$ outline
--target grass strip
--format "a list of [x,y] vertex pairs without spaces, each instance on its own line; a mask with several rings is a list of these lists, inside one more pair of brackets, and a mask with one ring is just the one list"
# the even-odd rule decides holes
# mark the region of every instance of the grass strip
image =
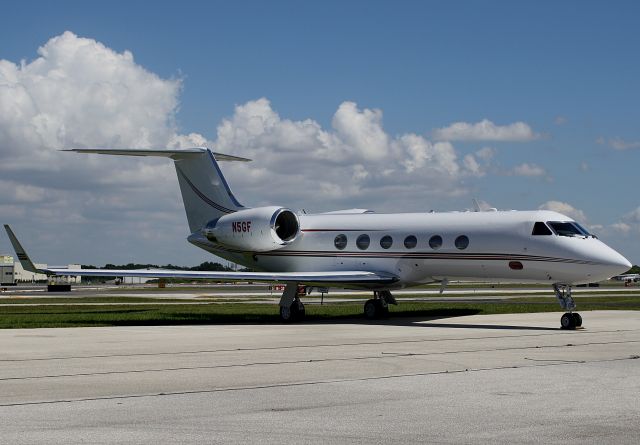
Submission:
[[[117,326],[176,325],[266,323],[279,323],[278,310],[277,305],[265,304],[238,303],[218,304],[213,303],[204,305],[84,306],[70,304],[66,306],[32,306],[18,305],[0,308],[0,328],[78,327],[83,326]],[[559,312],[559,307],[556,302],[545,299],[528,298],[514,301],[477,302],[407,302],[391,308],[391,316],[395,318],[400,317],[427,318],[434,317],[450,317],[463,315],[542,312]],[[307,322],[362,322],[362,303],[333,303],[322,305],[306,304]],[[621,309],[619,310],[640,310],[640,299],[625,297],[610,297],[601,299],[591,298],[579,302],[580,311]]]

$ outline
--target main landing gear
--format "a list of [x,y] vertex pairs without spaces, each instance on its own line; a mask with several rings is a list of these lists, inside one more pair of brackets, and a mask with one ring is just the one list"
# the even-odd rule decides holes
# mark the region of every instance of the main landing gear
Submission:
[[554,291],[562,309],[567,311],[561,318],[561,329],[573,330],[582,326],[582,317],[576,312],[572,312],[575,310],[576,306],[571,294],[571,286],[567,285],[553,284]]
[[[305,317],[305,308],[299,297],[300,291],[297,283],[288,283],[285,288],[279,303],[280,311],[280,318],[283,323],[290,323],[300,321]],[[390,291],[374,291],[374,298],[367,300],[364,306],[364,315],[366,319],[378,319],[387,318],[389,314],[389,304],[398,304]]]
[[299,298],[299,294],[298,283],[288,283],[286,286],[279,303],[280,311],[280,319],[285,323],[300,321],[305,318],[305,309],[304,305]]
[[384,291],[374,291],[374,298],[366,301],[364,307],[364,315],[366,319],[376,319],[387,318],[389,315],[389,304],[397,305],[397,302],[389,290]]

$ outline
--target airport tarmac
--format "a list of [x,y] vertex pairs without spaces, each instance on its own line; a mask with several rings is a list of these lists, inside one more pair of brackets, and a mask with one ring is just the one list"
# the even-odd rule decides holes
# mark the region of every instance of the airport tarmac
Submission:
[[0,330],[0,443],[293,443],[637,443],[640,432],[640,312],[626,311],[582,312],[586,329],[571,332],[557,329],[560,314],[548,313],[472,316],[424,320],[407,319],[365,323],[304,323],[296,325],[232,325]]

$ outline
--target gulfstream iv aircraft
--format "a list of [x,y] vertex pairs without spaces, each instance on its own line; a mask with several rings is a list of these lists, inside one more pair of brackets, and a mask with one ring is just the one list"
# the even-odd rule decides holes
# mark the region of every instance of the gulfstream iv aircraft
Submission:
[[585,228],[565,215],[550,211],[502,211],[380,214],[368,210],[356,209],[316,214],[305,214],[278,206],[248,208],[241,205],[231,191],[218,165],[218,161],[249,161],[243,158],[215,153],[205,147],[179,150],[107,149],[74,149],[66,151],[115,155],[168,157],[174,161],[190,231],[188,241],[198,247],[258,272],[209,272],[154,270],[145,271],[68,269],[36,269],[11,230],[6,228],[24,268],[52,275],[169,277],[283,282],[287,285],[280,301],[280,316],[285,321],[300,319],[305,313],[298,296],[298,285],[363,289],[371,290],[374,296],[364,304],[364,315],[369,318],[387,316],[389,304],[396,304],[391,290],[439,281],[443,287],[451,280],[547,283],[553,288],[561,306],[566,312],[561,319],[561,326],[567,330],[583,324],[580,315],[576,313],[571,291],[573,285],[603,280],[627,271],[632,265],[624,257],[589,233]]

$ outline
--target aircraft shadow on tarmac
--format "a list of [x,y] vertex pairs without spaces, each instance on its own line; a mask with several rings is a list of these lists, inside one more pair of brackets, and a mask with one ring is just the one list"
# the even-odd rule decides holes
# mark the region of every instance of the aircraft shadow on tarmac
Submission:
[[400,326],[428,328],[475,329],[500,330],[530,330],[557,331],[559,328],[532,326],[493,324],[449,323],[435,322],[437,320],[442,320],[456,318],[462,316],[477,315],[481,311],[472,309],[450,309],[443,313],[437,310],[417,311],[413,311],[409,317],[407,312],[392,313],[390,318],[377,320],[367,320],[359,318],[350,317],[329,319],[306,320],[302,323],[309,324],[358,324],[377,325]]
[[[442,328],[465,329],[476,329],[499,330],[531,330],[554,331],[560,330],[557,328],[534,326],[487,324],[466,324],[454,323],[435,323],[430,320],[420,319],[408,320],[393,320],[391,323],[389,320],[385,320],[382,324],[398,326],[407,326],[429,328]],[[450,318],[451,317],[441,317],[437,319]]]

